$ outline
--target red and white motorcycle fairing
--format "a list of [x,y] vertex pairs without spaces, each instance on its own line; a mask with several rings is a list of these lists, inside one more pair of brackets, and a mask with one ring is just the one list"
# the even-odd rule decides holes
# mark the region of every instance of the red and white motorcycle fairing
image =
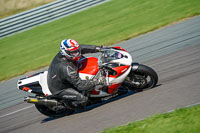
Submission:
[[102,69],[103,71],[107,71],[104,69],[100,67],[104,66],[109,66],[113,68],[110,68],[116,72],[114,75],[108,74],[104,75],[106,80],[107,92],[103,91],[102,92],[102,88],[106,86],[97,85],[91,93],[90,97],[99,97],[108,96],[117,92],[118,89],[131,70],[132,58],[130,54],[124,50],[118,49],[106,49],[107,53],[101,53],[103,54],[108,54],[107,56],[109,59],[105,61],[104,62],[102,58],[106,58],[105,55],[104,56],[100,56],[99,59],[92,57],[85,58],[79,61],[80,66],[79,69],[79,75],[82,80],[86,80],[96,78],[94,77],[101,73]]

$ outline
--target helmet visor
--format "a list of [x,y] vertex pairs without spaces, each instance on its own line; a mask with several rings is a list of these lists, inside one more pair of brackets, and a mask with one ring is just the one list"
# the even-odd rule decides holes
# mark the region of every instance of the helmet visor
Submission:
[[80,49],[76,49],[78,50],[70,51],[65,50],[67,51],[65,51],[69,56],[73,57],[77,57],[81,56],[81,52]]

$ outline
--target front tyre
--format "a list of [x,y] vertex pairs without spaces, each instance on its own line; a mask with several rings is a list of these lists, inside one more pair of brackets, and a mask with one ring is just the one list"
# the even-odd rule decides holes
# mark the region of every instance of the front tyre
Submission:
[[134,90],[141,91],[145,89],[145,90],[148,89],[155,87],[158,81],[158,76],[156,72],[151,68],[147,66],[143,65],[140,64],[137,70],[131,71],[130,73],[125,80],[123,84],[123,86],[129,89],[130,90]]
[[59,107],[54,106],[55,107],[49,107],[45,105],[35,104],[35,106],[39,112],[43,114],[44,115],[51,117],[61,117],[72,114],[72,113],[75,111],[67,108],[62,108],[60,106],[59,109],[55,109]]

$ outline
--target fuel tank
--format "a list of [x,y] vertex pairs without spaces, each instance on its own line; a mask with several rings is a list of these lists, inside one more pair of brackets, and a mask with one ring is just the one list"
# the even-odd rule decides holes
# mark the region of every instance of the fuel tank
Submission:
[[83,80],[91,79],[94,75],[96,75],[99,70],[98,65],[98,59],[94,57],[87,57],[89,58],[84,58],[79,61],[79,70],[78,70],[80,78]]

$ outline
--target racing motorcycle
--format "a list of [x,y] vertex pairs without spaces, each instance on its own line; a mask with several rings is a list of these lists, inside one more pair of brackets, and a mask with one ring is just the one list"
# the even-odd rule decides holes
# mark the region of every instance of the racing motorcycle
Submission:
[[[110,47],[112,48],[107,48],[100,54],[98,58],[94,57],[85,57],[79,60],[79,68],[78,72],[79,76],[82,80],[87,80],[103,78],[106,83],[103,85],[97,85],[92,91],[85,93],[88,97],[88,101],[85,106],[91,105],[100,102],[107,100],[111,98],[119,96],[121,92],[136,91],[141,91],[145,89],[149,89],[155,87],[158,81],[158,77],[156,72],[151,68],[145,65],[140,64],[132,61],[132,57],[126,50],[120,47]],[[48,71],[43,72],[37,73],[33,75],[25,77],[19,80],[18,79],[17,88],[21,90],[35,94],[35,96],[28,96],[24,98],[24,102],[25,101],[29,103],[33,103],[40,113],[52,117],[58,117],[72,114],[78,107],[73,106],[70,101],[65,101],[54,96],[51,92],[48,87],[47,81],[47,77]]]

